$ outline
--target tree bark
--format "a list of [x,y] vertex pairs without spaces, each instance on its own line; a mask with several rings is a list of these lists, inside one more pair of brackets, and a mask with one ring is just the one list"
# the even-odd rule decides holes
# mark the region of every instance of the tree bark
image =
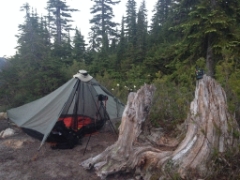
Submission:
[[[214,62],[213,49],[212,44],[213,46],[213,34],[211,33],[210,32],[207,36],[207,46],[206,63],[207,71],[207,75],[211,77],[214,77]],[[217,3],[216,0],[210,0],[210,5],[211,11],[214,11],[216,8]]]
[[214,63],[212,46],[211,42],[212,43],[211,39],[212,35],[210,33],[207,38],[208,38],[207,43],[207,52],[206,59],[207,75],[213,77],[214,77]]
[[128,102],[124,111],[121,124],[119,128],[119,136],[117,141],[103,152],[95,157],[88,159],[80,164],[87,169],[94,168],[98,176],[103,179],[112,174],[122,172],[135,172],[135,176],[147,180],[154,176],[161,178],[171,178],[175,177],[188,178],[202,178],[209,174],[208,165],[214,153],[217,152],[221,153],[235,148],[239,142],[239,129],[236,120],[231,117],[227,111],[226,96],[224,91],[221,87],[215,80],[208,76],[204,75],[203,79],[197,81],[195,93],[195,97],[190,106],[190,112],[183,125],[182,131],[185,135],[180,143],[177,143],[181,140],[171,143],[168,141],[163,141],[163,135],[159,130],[159,135],[157,138],[153,132],[149,137],[141,138],[144,133],[143,130],[144,123],[147,119],[152,100],[152,97],[155,90],[154,86],[145,85],[136,93],[129,93]]

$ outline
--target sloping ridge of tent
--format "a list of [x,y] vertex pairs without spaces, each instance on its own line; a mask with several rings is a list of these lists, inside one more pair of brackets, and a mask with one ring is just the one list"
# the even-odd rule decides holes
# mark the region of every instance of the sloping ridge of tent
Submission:
[[[91,106],[97,102],[97,95],[104,95],[109,97],[106,104],[106,110],[109,116],[110,120],[121,118],[124,108],[124,104],[122,103],[115,97],[104,87],[93,78],[85,81],[78,77],[77,77],[71,79],[63,85],[51,93],[39,99],[19,107],[8,110],[7,112],[9,119],[20,127],[24,129],[32,130],[43,135],[42,141],[40,147],[46,140],[51,131],[61,115],[64,113],[64,110],[67,109],[66,114],[75,112],[72,110],[76,107],[71,107],[73,102],[74,101],[82,104],[84,111],[78,111],[91,117]],[[84,101],[77,99],[78,96],[76,95],[75,91],[79,93],[81,91],[87,94],[82,94],[81,97],[83,97]],[[91,97],[93,98],[92,103],[89,103]],[[70,106],[66,105],[70,102]],[[69,108],[72,108],[70,111]]]

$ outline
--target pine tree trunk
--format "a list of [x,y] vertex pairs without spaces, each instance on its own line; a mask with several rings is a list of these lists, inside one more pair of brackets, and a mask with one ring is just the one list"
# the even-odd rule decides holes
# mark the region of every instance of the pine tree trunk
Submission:
[[154,176],[158,178],[175,178],[179,176],[183,178],[189,177],[196,178],[202,178],[210,173],[207,166],[214,152],[225,152],[234,148],[239,142],[239,137],[232,134],[239,134],[239,130],[236,122],[227,112],[226,96],[224,90],[217,84],[215,80],[205,74],[203,78],[197,82],[195,93],[195,97],[190,106],[190,113],[184,123],[185,129],[181,130],[185,135],[182,141],[175,148],[166,141],[161,141],[163,137],[160,131],[157,139],[152,133],[152,139],[146,138],[140,138],[143,133],[144,125],[151,105],[153,92],[156,89],[152,86],[145,85],[136,93],[129,93],[128,102],[123,114],[122,121],[119,130],[119,137],[116,143],[109,147],[103,152],[95,157],[88,159],[80,164],[87,169],[94,168],[96,172],[102,179],[111,174],[122,172],[134,172],[138,179],[142,176],[142,179],[147,180]]
[[[213,55],[212,42],[213,44],[212,36],[213,36],[210,32],[207,37],[207,52],[206,59],[207,75],[213,77],[214,77],[214,59]],[[210,0],[210,7],[213,12],[216,8],[216,0]]]
[[213,52],[211,42],[211,34],[208,35],[208,40],[207,44],[208,44],[207,50],[206,61],[207,71],[207,75],[213,77],[214,75],[214,65],[213,56]]
[[60,33],[62,33],[61,20],[61,13],[60,15],[61,12],[60,7],[57,7],[56,14],[56,24],[57,28],[56,26],[57,30],[57,44],[60,45],[61,43],[61,38],[62,34]]
[[214,70],[213,65],[214,67],[213,62],[213,55],[211,41],[211,34],[208,35],[207,46],[207,52],[206,61],[207,71],[207,75],[213,77],[214,75]]

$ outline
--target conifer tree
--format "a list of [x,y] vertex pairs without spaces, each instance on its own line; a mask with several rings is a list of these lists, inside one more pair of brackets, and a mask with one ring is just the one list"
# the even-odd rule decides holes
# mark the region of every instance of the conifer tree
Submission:
[[113,22],[112,19],[114,16],[112,6],[117,4],[121,1],[115,0],[93,0],[95,4],[94,5],[91,9],[91,14],[93,14],[93,18],[90,21],[91,24],[93,24],[92,30],[93,28],[95,33],[96,33],[97,37],[101,43],[102,49],[107,51],[107,50],[109,46],[109,38],[116,36],[117,32],[116,32],[115,28],[117,25],[117,23]]
[[76,60],[81,62],[84,61],[85,49],[86,44],[85,43],[84,37],[78,29],[76,27],[75,32],[75,33],[73,41],[73,58]]
[[137,31],[136,27],[137,29],[136,21],[137,17],[136,12],[136,4],[135,0],[128,0],[127,2],[126,9],[127,7],[126,14],[126,35],[128,43],[129,43],[133,46],[135,47],[136,45],[136,35]]
[[100,41],[101,41],[99,37],[98,38],[98,34],[97,31],[98,33],[98,28],[93,26],[91,29],[91,30],[88,35],[89,35],[89,46],[88,50],[92,52],[97,52],[97,51],[101,49],[99,48],[101,43]]
[[137,47],[137,19],[136,8],[136,4],[135,0],[128,0],[126,6],[125,28],[125,39],[127,51],[126,52],[126,58],[121,62],[123,70],[131,69],[134,65],[135,61],[136,63],[137,50],[136,45]]
[[151,29],[151,39],[153,43],[159,42],[161,34],[164,36],[162,33],[164,30],[163,26],[169,21],[171,12],[172,10],[172,0],[158,0],[154,8],[154,13],[152,18]]
[[67,5],[65,0],[48,0],[47,4],[47,8],[50,13],[51,11],[52,16],[48,17],[50,18],[51,25],[50,27],[55,38],[55,40],[58,45],[61,44],[62,38],[62,36],[67,36],[67,32],[70,30],[74,30],[73,29],[69,23],[73,21],[73,20],[69,19],[71,18],[71,14],[68,12],[74,12],[79,10],[71,8]]
[[63,38],[62,41],[62,45],[60,46],[56,46],[59,47],[53,50],[53,52],[54,50],[56,54],[54,55],[58,58],[60,57],[61,62],[62,62],[67,65],[71,65],[73,62],[72,52],[73,50],[72,42],[70,37],[70,33],[69,31],[67,37]]
[[[188,58],[195,59],[202,58],[206,59],[206,69],[208,75],[214,76],[214,67],[221,56],[220,54],[224,48],[232,48],[236,47],[239,42],[239,33],[235,30],[238,29],[238,13],[240,5],[240,1],[218,1],[214,0],[194,1],[184,0],[179,4],[181,9],[180,13],[187,13],[187,18],[178,26],[179,30],[183,32],[185,36],[183,43],[185,43],[183,47],[187,47],[183,52],[186,56],[188,52],[189,54]],[[191,47],[189,52],[189,47]]]
[[48,29],[47,23],[47,19],[43,17],[41,17],[40,22],[40,30],[42,34],[41,37],[42,35],[42,40],[44,41],[44,45],[48,46],[49,48],[51,45],[51,37],[50,33]]
[[121,61],[124,59],[126,51],[126,41],[125,34],[124,30],[125,32],[124,23],[124,17],[122,17],[121,28],[120,38],[118,46],[116,61],[116,69],[119,69],[119,66],[121,69]]
[[30,52],[33,56],[35,49],[36,51],[36,45],[38,45],[34,42],[37,40],[39,31],[38,16],[37,18],[33,12],[32,13],[31,15],[30,11],[30,7],[28,3],[26,3],[21,7],[21,11],[25,11],[26,12],[25,17],[25,23],[20,25],[19,24],[19,29],[22,33],[18,35],[17,34],[18,42],[19,46],[17,47],[18,51],[18,53],[23,54],[30,54]]
[[7,84],[6,91],[15,105],[19,105],[25,103],[42,96],[47,94],[52,91],[62,83],[64,77],[60,72],[60,63],[55,61],[55,59],[50,56],[51,45],[48,39],[48,31],[44,27],[44,22],[42,18],[39,18],[38,14],[34,11],[30,12],[30,8],[29,4],[24,4],[22,8],[26,13],[24,23],[19,25],[19,33],[17,36],[18,39],[17,54],[10,59],[11,63],[10,67],[5,74],[4,78]]
[[139,63],[143,62],[144,59],[146,54],[147,48],[147,34],[148,36],[147,29],[148,25],[147,18],[147,12],[146,7],[145,0],[143,0],[138,12],[137,17],[137,31],[136,33],[137,37],[136,41],[137,39],[136,49],[137,47],[137,55],[135,63]]

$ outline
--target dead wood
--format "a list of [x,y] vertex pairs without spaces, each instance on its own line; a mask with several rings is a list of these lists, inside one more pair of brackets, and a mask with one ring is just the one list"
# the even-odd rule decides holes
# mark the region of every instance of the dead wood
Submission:
[[231,117],[227,109],[226,94],[219,84],[215,80],[208,76],[204,75],[203,79],[197,81],[194,100],[191,102],[189,115],[184,123],[186,127],[185,138],[180,142],[169,143],[163,140],[163,134],[159,130],[159,137],[156,136],[156,132],[145,138],[140,138],[143,133],[143,126],[149,112],[155,87],[151,85],[145,85],[136,93],[130,93],[128,99],[123,115],[121,124],[119,128],[119,136],[117,141],[100,154],[81,163],[82,166],[87,169],[94,168],[98,176],[104,179],[109,175],[120,172],[128,172],[135,171],[137,178],[141,177],[145,180],[150,179],[154,170],[159,169],[158,175],[162,178],[169,178],[178,176],[184,178],[192,177],[203,178],[209,174],[208,168],[208,164],[215,151],[221,153],[235,148],[239,142],[239,137],[235,135],[240,133],[236,120]]

